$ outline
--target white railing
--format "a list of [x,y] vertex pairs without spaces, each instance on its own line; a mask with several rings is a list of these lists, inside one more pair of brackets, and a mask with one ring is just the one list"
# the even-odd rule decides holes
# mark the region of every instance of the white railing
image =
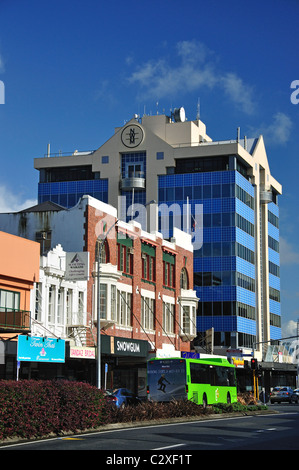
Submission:
[[85,326],[86,320],[87,315],[86,312],[72,312],[68,314],[67,315],[67,320],[66,322],[68,327],[75,326]]

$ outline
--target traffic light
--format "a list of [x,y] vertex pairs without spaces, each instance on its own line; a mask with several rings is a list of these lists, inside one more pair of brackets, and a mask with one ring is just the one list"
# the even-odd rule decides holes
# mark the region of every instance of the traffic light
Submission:
[[253,370],[257,370],[258,368],[258,363],[257,359],[253,358],[251,360],[251,369]]

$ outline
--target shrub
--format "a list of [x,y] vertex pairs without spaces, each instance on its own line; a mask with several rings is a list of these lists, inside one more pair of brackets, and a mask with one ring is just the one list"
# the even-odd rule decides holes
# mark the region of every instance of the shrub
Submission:
[[62,381],[37,381],[33,380],[9,381],[0,380],[0,440],[16,437],[21,438],[33,438],[42,437],[52,434],[58,435],[65,432],[73,432],[96,428],[106,423],[132,422],[181,417],[201,416],[213,413],[220,413],[242,411],[268,408],[257,406],[255,399],[248,393],[238,397],[238,403],[228,404],[219,404],[205,408],[190,401],[186,400],[173,401],[168,403],[148,402],[142,402],[136,406],[130,406],[120,409],[109,403],[105,398],[105,394],[100,390],[86,383]]
[[[261,409],[268,409],[265,406],[252,404],[252,402],[256,402],[256,400],[252,400],[249,395],[235,403],[229,404],[224,404],[220,403],[215,405],[209,406],[205,408],[188,400],[183,400],[167,402],[143,402],[135,406],[128,406],[124,408],[118,408],[113,405],[109,405],[108,415],[109,413],[108,423],[130,422],[181,417],[201,416],[214,413],[216,414],[236,412],[243,412]],[[247,400],[249,404],[245,404]]]
[[0,440],[15,437],[25,438],[46,436],[52,433],[59,434],[65,431],[73,431],[96,427],[105,422],[105,401],[104,394],[96,388],[86,383],[71,382],[22,380],[17,382],[0,380]]
[[97,427],[105,422],[105,413],[103,412],[105,407],[105,399],[103,393],[95,387],[85,383],[62,381],[56,383],[60,399],[60,415],[59,419],[60,423],[60,431],[73,431]]
[[55,432],[59,427],[59,416],[58,396],[57,391],[50,382],[45,386],[43,382],[26,380],[18,382],[10,381],[0,381],[0,439],[15,436],[23,437],[45,435],[51,432]]
[[249,392],[246,392],[238,394],[238,402],[244,405],[257,405],[257,401],[255,397]]
[[267,409],[267,405],[243,405],[242,403],[238,402],[237,403],[227,404],[218,404],[213,406],[215,414],[216,413],[223,413],[242,412],[255,411],[259,410],[263,410]]
[[108,422],[112,423],[123,422],[145,421],[159,419],[163,419],[179,417],[198,416],[198,415],[207,414],[213,411],[209,408],[205,409],[201,406],[187,400],[180,400],[178,401],[174,400],[170,402],[156,402],[146,401],[134,406],[128,406],[124,408],[118,408],[113,405],[109,405],[109,417]]

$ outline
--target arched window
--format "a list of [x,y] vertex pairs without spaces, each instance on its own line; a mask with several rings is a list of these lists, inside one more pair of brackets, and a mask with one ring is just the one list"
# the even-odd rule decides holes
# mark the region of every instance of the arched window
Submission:
[[[104,264],[109,262],[109,248],[107,240],[107,238],[104,242],[104,244],[101,249],[101,258],[100,260],[101,264]],[[95,255],[96,257],[96,261],[98,260],[99,252],[99,250],[101,246],[102,241],[98,240],[96,244],[96,251]]]
[[183,289],[188,289],[188,274],[186,268],[184,268],[181,270],[180,279],[180,288]]

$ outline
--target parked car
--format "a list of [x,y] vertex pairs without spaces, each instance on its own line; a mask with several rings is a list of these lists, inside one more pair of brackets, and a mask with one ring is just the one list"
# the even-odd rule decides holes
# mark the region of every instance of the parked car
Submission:
[[115,404],[116,400],[116,397],[113,395],[112,394],[111,390],[105,390],[104,393],[105,398],[106,402],[111,404]]
[[140,398],[136,395],[127,389],[125,388],[118,388],[120,389],[112,390],[106,390],[108,402],[109,401],[114,404],[118,407],[124,407],[128,405],[135,405],[141,402]]
[[275,387],[270,394],[270,402],[273,403],[278,402],[276,403],[287,402],[291,403],[293,402],[298,403],[299,399],[299,397],[294,391],[291,387],[285,387],[281,386],[279,387]]

